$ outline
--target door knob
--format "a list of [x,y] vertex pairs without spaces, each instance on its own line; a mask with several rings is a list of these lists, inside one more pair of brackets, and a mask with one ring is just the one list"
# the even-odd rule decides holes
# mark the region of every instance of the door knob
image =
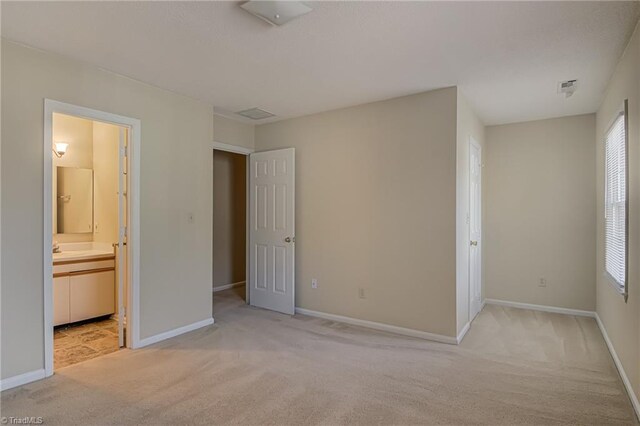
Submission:
[[284,241],[288,243],[290,243],[292,241],[290,237],[286,237]]
[[471,246],[476,246],[478,245],[478,241],[472,241],[470,242]]

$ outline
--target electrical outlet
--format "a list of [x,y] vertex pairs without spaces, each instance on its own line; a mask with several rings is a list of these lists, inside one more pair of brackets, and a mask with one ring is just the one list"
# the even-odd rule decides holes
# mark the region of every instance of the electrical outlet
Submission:
[[360,287],[359,289],[358,287],[358,296],[360,299],[364,299],[366,298],[365,293],[365,289]]
[[318,284],[317,279],[313,278],[311,281],[311,286],[313,289],[317,289],[318,288]]
[[546,287],[547,285],[547,283],[546,278],[542,277],[539,280],[538,286],[541,287]]

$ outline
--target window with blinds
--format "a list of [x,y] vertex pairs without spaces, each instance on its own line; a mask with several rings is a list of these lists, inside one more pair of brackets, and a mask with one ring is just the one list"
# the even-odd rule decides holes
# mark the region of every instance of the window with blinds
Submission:
[[606,163],[605,172],[606,183],[605,188],[605,264],[606,272],[618,287],[620,291],[626,294],[627,258],[627,181],[626,122],[626,116],[623,111],[616,119],[606,134],[605,147],[605,159]]

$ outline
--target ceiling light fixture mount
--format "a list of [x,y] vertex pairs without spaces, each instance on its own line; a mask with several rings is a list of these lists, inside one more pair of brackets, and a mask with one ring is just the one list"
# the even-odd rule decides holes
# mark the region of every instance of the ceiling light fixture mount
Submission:
[[306,14],[313,10],[306,2],[296,1],[275,1],[251,0],[242,4],[240,7],[257,17],[273,25],[278,26],[282,25],[296,18]]

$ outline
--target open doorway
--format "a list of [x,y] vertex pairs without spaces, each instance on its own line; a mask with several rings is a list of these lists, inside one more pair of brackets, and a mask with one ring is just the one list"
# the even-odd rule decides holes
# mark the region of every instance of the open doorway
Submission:
[[127,179],[126,161],[121,161],[121,152],[126,151],[127,141],[127,127],[60,113],[53,113],[53,165],[52,170],[53,288],[54,364],[55,370],[116,351],[124,345],[126,330],[126,316],[119,318],[118,306],[127,306],[126,294],[126,233],[121,234],[120,229],[126,229],[127,215],[126,196]]
[[229,304],[246,303],[247,253],[247,153],[234,152],[223,149],[213,149],[213,273],[212,282],[214,298],[214,309],[219,310],[222,304]]
[[140,121],[55,101],[45,100],[44,169],[45,198],[44,215],[44,275],[45,373],[48,377],[55,370],[116,351],[123,347],[135,347],[139,339],[138,316],[139,275],[137,271],[139,215],[138,186]]

